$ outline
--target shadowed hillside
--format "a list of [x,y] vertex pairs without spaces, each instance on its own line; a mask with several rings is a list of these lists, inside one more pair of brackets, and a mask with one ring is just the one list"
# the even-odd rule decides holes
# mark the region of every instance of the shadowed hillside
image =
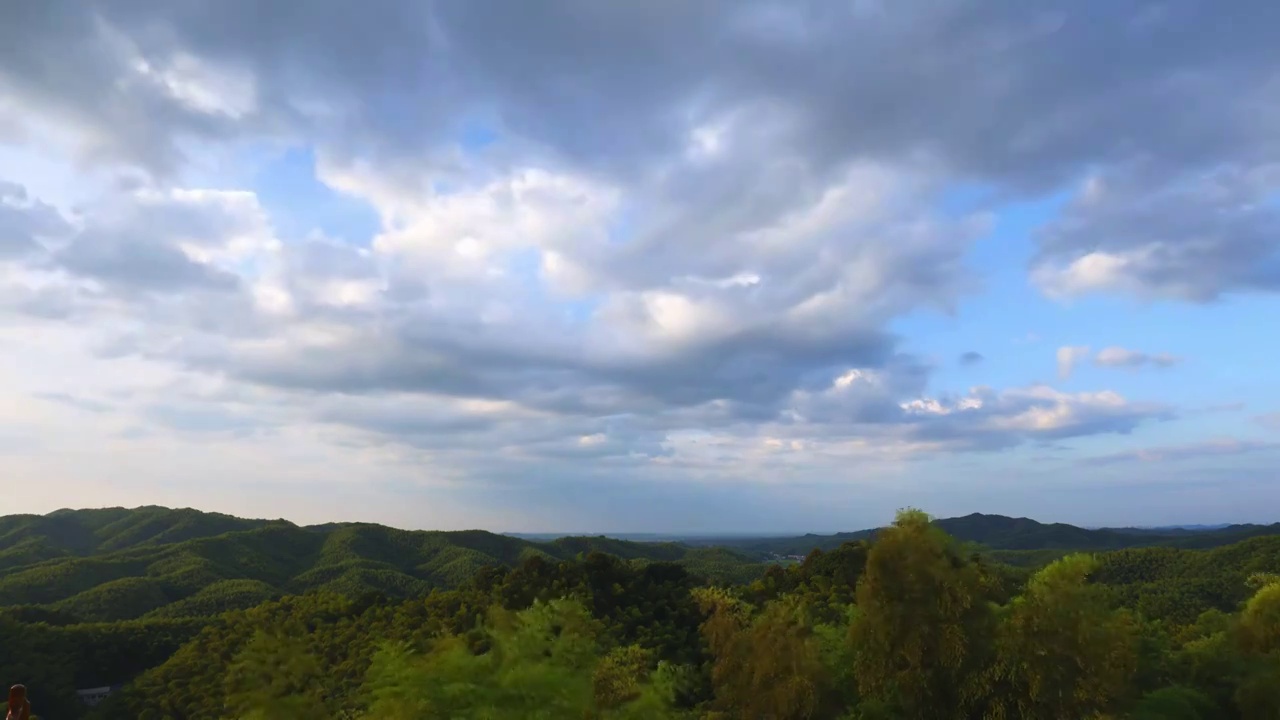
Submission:
[[134,509],[116,508],[81,510],[61,510],[45,515],[14,515],[0,517],[0,571],[53,559],[87,556],[140,547],[163,545],[261,527],[273,521],[244,519],[216,513],[148,506]]
[[604,538],[562,538],[545,544],[482,531],[405,531],[379,525],[355,523],[303,528],[282,520],[248,520],[192,510],[147,507],[135,509],[60,511],[44,516],[9,516],[0,519],[0,606],[37,607],[83,621],[112,621],[146,617],[169,618],[202,616],[255,605],[281,595],[325,591],[353,597],[372,592],[396,599],[422,595],[434,588],[456,587],[485,566],[510,567],[533,555],[558,562],[597,550],[635,562],[666,561],[681,563],[697,575],[728,581],[748,581],[763,572],[763,567],[736,553],[720,549],[692,548],[672,543],[639,543]]

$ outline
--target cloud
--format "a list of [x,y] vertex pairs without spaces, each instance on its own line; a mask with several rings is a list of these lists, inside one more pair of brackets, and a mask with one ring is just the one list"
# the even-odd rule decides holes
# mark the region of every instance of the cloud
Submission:
[[1060,379],[1066,379],[1070,378],[1079,362],[1086,358],[1090,352],[1089,346],[1061,346],[1056,352],[1058,375]]
[[[1057,10],[1004,0],[881,3],[585,4],[572,0],[484,8],[468,2],[317,3],[304,14],[285,1],[48,3],[0,5],[0,157],[12,182],[0,186],[0,331],[60,338],[42,354],[3,356],[28,374],[71,356],[96,384],[66,398],[104,397],[127,376],[171,380],[110,401],[122,418],[157,434],[145,441],[215,445],[229,436],[263,452],[277,436],[301,456],[322,445],[445,482],[515,482],[531,473],[623,477],[629,483],[749,478],[834,477],[854,459],[884,468],[916,458],[1127,431],[1174,416],[1170,407],[1099,390],[1071,394],[1041,385],[949,391],[897,328],[908,315],[954,311],[984,287],[970,251],[1009,202],[1066,194],[1070,199],[1037,232],[1029,274],[1042,291],[1062,298],[1107,291],[1203,302],[1231,292],[1277,289],[1275,194],[1280,90],[1274,81],[1273,3],[1249,2],[1250,22],[1225,26],[1210,4],[1174,3],[1157,12],[1090,0]],[[296,188],[274,176],[282,149],[314,159],[310,180],[377,214],[370,238],[286,232],[273,216]],[[1093,358],[1101,365],[1168,365],[1173,358],[1108,348]],[[961,213],[947,203],[956,187],[987,187],[993,200]],[[1088,347],[1061,347],[1057,360],[1062,380],[1088,357]]]
[[1205,457],[1229,456],[1280,449],[1280,443],[1272,442],[1232,439],[1228,438],[1192,443],[1142,449],[1089,457],[1081,461],[1088,465],[1110,465],[1134,463],[1168,463],[1185,461]]
[[1063,217],[1046,228],[1032,271],[1033,279],[1052,296],[1066,297],[1098,292],[1121,292],[1148,298],[1172,298],[1195,302],[1209,302],[1228,292],[1274,292],[1280,289],[1280,213],[1273,199],[1280,190],[1280,164],[1273,155],[1260,161],[1225,162],[1215,166],[1184,169],[1167,178],[1168,167],[1129,167],[1089,178]]
[[985,358],[982,354],[975,351],[966,351],[959,356],[959,363],[964,366],[971,366],[979,364],[983,362]]
[[1150,354],[1114,346],[1105,348],[1099,351],[1094,358],[1094,364],[1105,367],[1120,367],[1135,368],[1149,366],[1164,368],[1170,367],[1178,363],[1181,359],[1167,353]]
[[53,207],[30,198],[22,185],[0,179],[0,261],[39,252],[42,239],[66,234],[71,228]]
[[1259,424],[1266,428],[1273,429],[1280,429],[1280,413],[1270,413],[1257,416],[1255,419]]
[[1248,403],[1238,401],[1234,402],[1229,402],[1213,403],[1195,408],[1194,412],[1203,414],[1206,413],[1234,413],[1246,409]]
[[921,440],[938,441],[954,447],[977,449],[992,449],[1014,446],[1026,441],[1049,441],[1096,434],[1126,434],[1145,422],[1171,420],[1174,416],[1172,409],[1159,403],[1135,403],[1112,391],[1074,393],[1065,393],[1043,385],[999,391],[984,387],[976,388],[964,396],[947,401],[916,401],[905,406],[917,423],[912,429],[913,436]]
[[271,237],[268,226],[255,197],[251,193],[177,189],[158,192],[145,188],[107,198],[111,205],[92,209],[89,223],[66,244],[53,252],[50,264],[69,273],[112,287],[116,292],[149,291],[168,293],[187,291],[234,291],[241,277],[229,267],[220,267],[220,260],[231,262],[255,244]]
[[[1269,109],[1269,37],[1253,25],[1207,36],[1194,31],[1220,21],[1214,8],[1190,4],[1129,14],[1097,0],[1054,11],[1007,2],[898,3],[872,14],[855,4],[782,6],[769,2],[659,9],[621,6],[586,13],[567,0],[534,10],[509,2],[501,22],[472,4],[387,2],[357,13],[329,1],[314,17],[298,18],[286,2],[248,3],[239,0],[192,9],[151,2],[89,9],[66,1],[34,11],[7,10],[4,66],[9,91],[80,126],[89,150],[135,157],[160,168],[180,161],[182,138],[221,139],[230,133],[306,131],[332,139],[349,152],[376,150],[390,157],[408,148],[434,148],[464,119],[483,112],[501,122],[503,130],[570,162],[612,175],[657,171],[667,159],[702,148],[700,157],[733,157],[734,140],[753,131],[774,133],[775,147],[825,165],[856,155],[900,156],[924,150],[965,172],[1027,187],[1067,178],[1084,168],[1083,156],[1105,163],[1146,155],[1195,162],[1208,154],[1241,156],[1267,129],[1265,118],[1247,114]],[[1258,1],[1248,9],[1262,27],[1276,10]],[[1214,112],[1186,113],[1187,101],[1206,101]],[[1089,23],[1095,11],[1111,12],[1115,23]]]
[[111,412],[116,408],[113,404],[88,398],[78,397],[67,393],[53,392],[34,393],[33,397],[52,402],[63,404],[86,412],[97,413],[106,413]]
[[[1093,364],[1100,367],[1119,368],[1138,368],[1148,366],[1162,368],[1167,368],[1179,363],[1182,359],[1167,353],[1147,353],[1115,346],[1100,349],[1092,358]],[[1071,377],[1076,367],[1093,353],[1089,346],[1061,346],[1056,353],[1059,379],[1067,379]]]

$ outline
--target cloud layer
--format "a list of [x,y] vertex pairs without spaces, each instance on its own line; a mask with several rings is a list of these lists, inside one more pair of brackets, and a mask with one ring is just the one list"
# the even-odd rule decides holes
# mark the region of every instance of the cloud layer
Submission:
[[[1237,23],[1210,3],[1073,3],[1057,9],[1011,2],[587,3],[571,0],[494,8],[458,1],[291,4],[283,2],[51,2],[0,6],[0,209],[0,315],[15,336],[38,329],[83,358],[75,388],[37,388],[43,408],[117,418],[112,443],[155,435],[234,441],[303,433],[309,443],[377,455],[412,482],[534,484],[543,476],[694,482],[840,479],[853,461],[881,470],[919,459],[1125,434],[1178,416],[1171,403],[1106,389],[1070,393],[1037,383],[950,389],[897,324],[925,314],[954,313],[985,288],[971,254],[1012,202],[1065,196],[1065,205],[1036,228],[1026,277],[1049,298],[1098,294],[1204,303],[1228,294],[1279,290],[1280,90],[1270,28],[1280,17],[1273,3],[1247,2]],[[262,166],[295,147],[314,159],[312,183],[376,213],[371,236],[288,232],[261,187]],[[1091,356],[1099,367],[1173,366],[1178,358],[1111,347]],[[1086,346],[1058,350],[1060,380],[1091,355]],[[950,355],[976,374],[991,365],[970,351]],[[961,190],[981,198],[962,207],[952,201]],[[137,375],[102,373],[114,363]]]

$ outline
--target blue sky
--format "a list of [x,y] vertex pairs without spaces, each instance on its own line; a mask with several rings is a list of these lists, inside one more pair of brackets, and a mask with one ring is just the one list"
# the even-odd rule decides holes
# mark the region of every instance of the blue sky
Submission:
[[621,2],[585,15],[576,2],[502,3],[496,14],[467,3],[384,2],[357,11],[321,3],[303,33],[256,4],[232,0],[190,14],[158,2],[141,15],[114,5],[0,15],[0,409],[0,474],[25,488],[12,511],[45,512],[64,506],[164,504],[304,521],[367,520],[407,527],[579,532],[827,532],[875,526],[906,505],[944,516],[986,511],[1094,526],[1277,521],[1280,389],[1272,371],[1280,297],[1280,96],[1271,34],[1280,10],[1262,1],[1238,7],[1253,19],[1213,34],[1224,11],[1207,2],[1039,5],[973,0],[867,6],[828,2],[663,6]]

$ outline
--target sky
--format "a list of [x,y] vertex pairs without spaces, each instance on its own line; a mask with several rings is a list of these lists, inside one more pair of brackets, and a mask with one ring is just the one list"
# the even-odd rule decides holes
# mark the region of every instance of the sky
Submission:
[[309,522],[361,520],[414,528],[547,532],[828,532],[877,526],[908,505],[944,517],[983,511],[1094,526],[1280,521],[1280,75],[1277,2],[1090,0],[743,0],[739,2],[384,0],[47,0],[0,3],[0,479],[8,512],[156,504]]

